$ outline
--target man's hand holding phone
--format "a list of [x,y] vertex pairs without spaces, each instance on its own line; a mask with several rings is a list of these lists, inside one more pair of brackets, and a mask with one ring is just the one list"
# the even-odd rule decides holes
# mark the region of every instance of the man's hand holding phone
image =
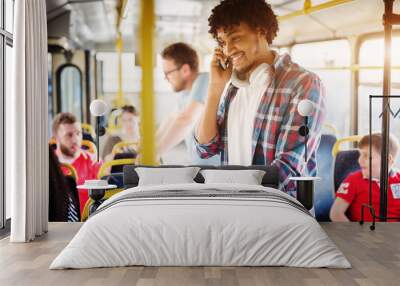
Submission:
[[210,85],[223,90],[223,89],[230,78],[232,73],[232,65],[228,57],[223,53],[221,47],[216,47],[218,48],[215,48],[213,57],[211,62],[210,73]]

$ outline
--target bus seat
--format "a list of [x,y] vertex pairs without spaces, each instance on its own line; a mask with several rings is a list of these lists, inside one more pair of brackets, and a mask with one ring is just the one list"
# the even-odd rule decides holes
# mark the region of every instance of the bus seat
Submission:
[[349,174],[358,170],[360,170],[360,167],[358,161],[359,155],[359,151],[356,149],[352,149],[354,150],[349,150],[339,151],[336,156],[334,164],[334,188],[335,192],[336,192],[342,182],[346,179]]
[[119,172],[117,173],[113,173],[109,175],[104,176],[100,179],[105,180],[107,180],[109,184],[116,185],[117,187],[122,189],[124,187],[123,180],[123,172]]
[[[115,194],[119,193],[119,192],[123,191],[123,173],[121,172],[122,173],[117,173],[101,177],[102,180],[107,180],[109,184],[117,185],[117,188],[115,189],[108,190],[105,194],[104,198],[102,199],[104,200],[108,199]],[[86,203],[83,210],[81,218],[81,221],[86,221],[89,215],[89,209],[92,204],[93,204],[93,199],[89,198]]]
[[96,137],[94,130],[92,126],[86,123],[82,123],[81,126],[82,130],[83,140],[88,140],[92,142],[94,142],[94,138]]
[[340,139],[336,141],[335,145],[333,146],[332,153],[333,157],[335,158],[337,154],[341,149],[342,151],[341,147],[346,143],[357,143],[361,140],[362,136],[358,135],[354,135],[346,137]]
[[[138,154],[133,152],[129,152],[131,153],[119,153],[115,154],[114,159],[114,160],[125,159],[136,159]],[[116,173],[123,172],[123,167],[125,164],[123,165],[112,165],[110,173],[112,174]]]
[[329,221],[329,213],[331,206],[333,203],[333,180],[332,176],[333,170],[333,161],[332,150],[334,145],[337,140],[336,136],[329,134],[322,134],[321,137],[320,144],[317,150],[316,157],[318,169],[318,175],[321,179],[316,181],[315,185],[314,204],[316,217],[318,221]]
[[83,132],[82,135],[83,140],[85,140],[89,141],[94,142],[94,137],[89,133]]
[[81,145],[83,150],[85,150],[93,154],[97,154],[97,148],[96,146],[92,141],[88,140],[82,140],[82,145]]
[[338,131],[334,125],[329,123],[325,122],[323,125],[322,129],[324,130],[324,135],[325,133],[334,135],[336,137],[338,135]]
[[113,149],[112,150],[112,154],[115,155],[119,153],[137,153],[139,149],[139,142],[121,141],[114,145]]
[[112,167],[115,166],[122,166],[130,164],[135,164],[135,161],[137,161],[133,158],[127,158],[123,159],[118,159],[103,163],[99,170],[98,174],[98,178],[101,178],[113,172],[110,172]]
[[345,143],[358,143],[362,136],[356,135],[345,137],[340,139],[336,141],[335,145],[333,147],[332,154],[334,158],[334,167],[333,171],[334,185],[334,192],[336,192],[340,185],[347,176],[351,173],[356,171],[360,169],[358,162],[359,153],[358,149],[341,150],[341,146]]

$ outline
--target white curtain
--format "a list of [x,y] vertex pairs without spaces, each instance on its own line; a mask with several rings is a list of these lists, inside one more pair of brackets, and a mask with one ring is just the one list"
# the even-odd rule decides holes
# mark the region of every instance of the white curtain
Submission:
[[15,4],[13,60],[14,64],[12,88],[13,92],[11,97],[6,98],[6,151],[6,163],[8,167],[6,175],[6,187],[11,189],[11,233],[10,242],[28,242],[48,231],[48,155],[47,132],[47,68],[47,33],[46,4],[45,0],[17,0]]

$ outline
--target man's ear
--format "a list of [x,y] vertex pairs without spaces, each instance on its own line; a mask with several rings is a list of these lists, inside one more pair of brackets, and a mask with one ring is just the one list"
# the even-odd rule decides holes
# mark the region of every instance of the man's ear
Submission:
[[259,27],[257,28],[256,29],[256,30],[259,34],[260,36],[265,37],[266,37],[267,33],[266,29],[264,28]]
[[258,28],[256,29],[257,33],[258,40],[268,45],[267,40],[267,33],[266,29],[262,28]]
[[190,74],[191,70],[190,66],[187,64],[183,64],[181,68],[181,72],[182,71],[184,75],[186,75]]

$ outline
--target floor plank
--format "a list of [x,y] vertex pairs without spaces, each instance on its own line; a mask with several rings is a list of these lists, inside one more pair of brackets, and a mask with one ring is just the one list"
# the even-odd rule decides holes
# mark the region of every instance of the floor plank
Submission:
[[329,236],[344,253],[352,264],[353,268],[348,270],[338,269],[315,269],[280,267],[128,267],[74,270],[65,270],[49,271],[48,267],[57,254],[64,248],[81,226],[81,223],[51,223],[47,234],[30,243],[10,243],[8,238],[0,240],[0,285],[54,285],[58,286],[85,285],[124,285],[147,286],[178,286],[182,285],[205,286],[227,285],[232,286],[298,285],[312,286],[327,285],[359,285],[364,286],[399,285],[398,278],[400,271],[400,223],[378,223],[376,231],[370,231],[367,225],[361,226],[356,223],[325,223],[321,224]]

